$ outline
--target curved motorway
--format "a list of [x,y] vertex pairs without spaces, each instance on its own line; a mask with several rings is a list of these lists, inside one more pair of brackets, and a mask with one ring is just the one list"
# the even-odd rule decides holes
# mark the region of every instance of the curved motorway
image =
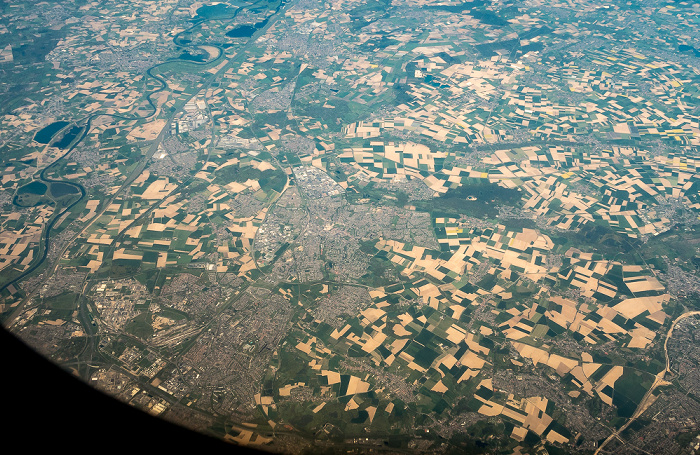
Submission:
[[660,386],[670,384],[664,378],[667,373],[671,373],[670,363],[670,359],[668,355],[668,341],[671,337],[676,326],[681,320],[691,316],[700,315],[700,311],[692,311],[682,314],[673,321],[664,341],[664,349],[666,364],[666,368],[657,374],[653,383],[640,402],[636,410],[627,422],[602,442],[593,455],[597,455],[612,439],[617,438],[624,444],[624,442],[619,436],[631,423],[644,413],[649,406],[654,402],[655,398],[653,394],[654,390]]

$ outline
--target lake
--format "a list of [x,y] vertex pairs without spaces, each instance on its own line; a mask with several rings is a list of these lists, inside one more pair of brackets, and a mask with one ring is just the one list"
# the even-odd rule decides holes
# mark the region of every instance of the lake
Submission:
[[59,197],[72,194],[76,194],[80,192],[79,188],[71,184],[64,183],[58,182],[51,182],[51,193],[53,197]]
[[42,182],[38,181],[34,181],[18,189],[17,193],[18,195],[25,194],[30,194],[41,195],[45,194],[47,189],[47,185]]
[[205,5],[201,7],[196,10],[197,15],[193,20],[208,19],[230,15],[237,9],[231,7],[224,3],[219,3],[214,5]]
[[244,25],[235,28],[226,33],[226,37],[251,37],[259,27],[257,26]]
[[56,147],[60,149],[64,149],[68,147],[71,143],[78,135],[82,130],[84,128],[77,126],[73,126],[69,131],[65,133],[61,139],[52,144],[55,148]]
[[42,144],[48,144],[56,133],[70,123],[66,121],[57,121],[43,128],[37,132],[34,138],[35,141]]

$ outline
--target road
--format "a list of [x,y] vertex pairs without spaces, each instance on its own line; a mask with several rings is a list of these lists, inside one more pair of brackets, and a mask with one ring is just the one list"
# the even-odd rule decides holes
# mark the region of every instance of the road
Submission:
[[[143,171],[170,129],[170,124],[177,115],[183,111],[186,103],[208,89],[210,84],[241,59],[245,59],[247,50],[254,45],[256,39],[275,23],[279,17],[285,10],[286,0],[282,0],[275,12],[262,22],[264,23],[248,41],[237,49],[236,53],[217,71],[207,76],[199,90],[184,99],[180,100],[179,108],[169,115],[164,126],[157,137],[151,143],[150,147],[141,161],[125,180],[118,190],[108,198],[90,222],[74,235],[59,254],[58,258],[62,257],[65,252],[106,210],[114,199],[123,193]],[[146,73],[161,84],[160,87],[146,94],[146,99],[155,112],[145,117],[125,117],[120,115],[97,112],[89,115],[85,118],[86,126],[80,138],[74,142],[68,151],[52,163],[42,170],[42,174],[55,165],[61,160],[66,158],[89,132],[91,121],[100,116],[106,115],[115,118],[134,120],[151,118],[157,115],[158,110],[150,97],[168,86],[166,81],[150,72],[157,67],[177,62],[200,66],[207,66],[224,58],[222,49],[221,54],[211,62],[202,63],[180,60],[171,60],[159,63],[148,69]],[[0,290],[18,282],[33,272],[43,263],[49,248],[49,228],[42,234],[42,241],[44,245],[44,253],[31,268],[10,282],[6,283]],[[33,293],[29,293],[4,322],[5,327],[10,327],[15,319],[21,314],[27,302]],[[178,188],[159,201],[155,202],[148,213],[161,204],[166,198],[182,189],[182,183]],[[52,224],[83,198],[81,198],[52,219]],[[51,273],[54,273],[58,264],[57,260]],[[82,186],[76,185],[80,187],[84,198],[85,192]],[[196,43],[189,46],[195,47]]]
[[671,373],[670,364],[670,360],[667,346],[677,323],[686,318],[691,316],[700,315],[700,311],[690,311],[681,315],[673,321],[664,341],[664,351],[666,362],[666,368],[657,374],[653,383],[640,402],[636,410],[627,422],[620,428],[612,433],[595,451],[594,455],[598,455],[601,451],[612,439],[617,438],[624,444],[625,442],[619,436],[631,423],[644,413],[649,406],[653,403],[656,398],[653,393],[658,386],[671,384],[663,378],[667,373]]

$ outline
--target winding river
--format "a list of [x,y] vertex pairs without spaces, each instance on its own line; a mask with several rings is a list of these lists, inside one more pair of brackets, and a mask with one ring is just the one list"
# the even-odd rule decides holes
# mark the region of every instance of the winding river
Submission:
[[[204,17],[185,30],[179,33],[173,37],[173,42],[176,46],[187,49],[201,48],[201,46],[214,47],[219,50],[218,56],[203,62],[198,62],[186,59],[177,58],[168,60],[154,65],[146,70],[146,74],[161,85],[147,94],[146,99],[152,112],[144,116],[126,116],[101,112],[96,112],[75,123],[79,125],[84,120],[84,125],[78,138],[73,141],[67,151],[41,171],[36,182],[42,182],[50,189],[52,183],[71,186],[77,189],[80,195],[77,199],[52,216],[46,225],[42,238],[43,253],[33,261],[29,268],[13,279],[0,287],[0,292],[17,283],[38,269],[46,260],[50,246],[51,231],[59,220],[84,199],[87,194],[85,187],[81,184],[64,180],[54,179],[47,177],[47,172],[69,156],[74,149],[80,144],[90,131],[92,121],[101,116],[108,116],[114,119],[125,120],[144,120],[153,117],[159,111],[153,99],[153,95],[167,88],[167,81],[152,71],[162,66],[174,63],[181,63],[198,66],[208,66],[222,59],[224,55],[224,46],[219,44],[196,44],[186,43],[180,36],[209,21],[219,20],[224,17],[217,17],[208,18]],[[264,27],[274,15],[278,13],[287,0],[282,0],[275,10],[265,19],[260,23],[255,25],[256,30]],[[241,9],[236,9],[227,19],[233,19]],[[69,126],[68,121],[62,129]],[[127,178],[127,183],[132,179]]]

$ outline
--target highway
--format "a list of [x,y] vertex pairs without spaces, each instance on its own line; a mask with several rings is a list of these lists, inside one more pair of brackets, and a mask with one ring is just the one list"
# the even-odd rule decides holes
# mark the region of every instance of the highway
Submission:
[[670,360],[668,353],[668,342],[672,335],[677,323],[686,318],[691,316],[700,315],[700,311],[691,311],[683,314],[674,320],[666,335],[664,343],[664,350],[666,362],[666,368],[657,374],[653,383],[640,402],[636,410],[627,422],[620,428],[612,433],[595,451],[594,455],[598,455],[603,449],[612,439],[617,438],[624,444],[625,442],[619,435],[632,423],[645,412],[648,407],[655,401],[656,397],[653,393],[658,386],[669,385],[670,383],[664,379],[666,374],[671,373]]
[[[100,209],[88,224],[72,237],[57,257],[62,257],[65,252],[106,210],[113,201],[124,192],[143,171],[170,129],[170,125],[174,118],[184,110],[184,105],[207,89],[213,81],[241,59],[245,57],[245,51],[251,47],[257,38],[273,25],[279,16],[280,12],[284,12],[286,0],[282,0],[277,8],[262,24],[246,43],[239,47],[234,55],[215,72],[206,77],[201,86],[196,92],[178,102],[180,107],[168,116],[165,124],[157,137],[151,143],[147,152],[135,169],[128,175],[120,188],[101,204]],[[199,63],[186,60],[171,60],[156,64],[147,70],[146,74],[160,83],[160,87],[147,93],[145,98],[153,110],[148,116],[142,117],[138,116],[132,117],[101,112],[93,112],[77,123],[85,122],[85,127],[80,137],[74,141],[69,150],[43,169],[39,174],[42,181],[46,171],[68,157],[75,148],[88,134],[93,120],[101,116],[108,116],[116,119],[129,120],[142,120],[157,116],[158,110],[152,99],[154,94],[167,88],[167,81],[160,77],[153,74],[152,69],[175,62],[198,66],[207,66],[224,58],[222,48],[219,56],[211,62]],[[55,213],[45,227],[40,243],[40,253],[34,263],[26,270],[15,278],[0,287],[0,292],[9,286],[17,283],[35,271],[45,262],[50,246],[50,236],[51,230],[56,221],[84,198],[87,193],[82,185],[60,181],[79,187],[82,196],[59,213]],[[10,327],[15,319],[20,315],[33,293],[29,293],[4,322],[5,327]],[[189,180],[180,185],[166,196],[152,205],[147,211],[131,223],[129,227],[142,220],[163,202],[167,197],[180,191]],[[105,258],[111,257],[114,248],[120,238],[119,236],[113,243]],[[198,47],[197,43],[191,43],[189,47]],[[179,33],[173,39],[175,44],[179,45],[175,40],[179,37]],[[59,265],[57,260],[54,270]],[[127,230],[123,229],[120,235]]]

